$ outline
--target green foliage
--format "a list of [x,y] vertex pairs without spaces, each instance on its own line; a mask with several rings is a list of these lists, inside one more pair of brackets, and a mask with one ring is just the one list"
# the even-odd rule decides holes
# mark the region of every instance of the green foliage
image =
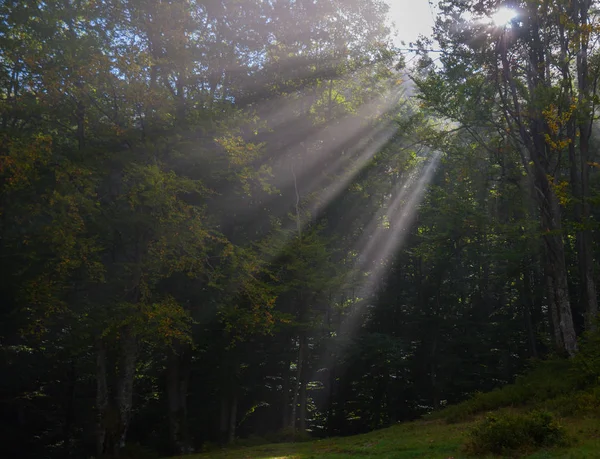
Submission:
[[560,416],[581,416],[596,415],[600,410],[600,386],[596,386],[588,389],[580,391],[574,390],[546,401],[538,404],[539,406]]
[[558,423],[550,413],[542,411],[535,411],[527,414],[514,414],[510,413],[489,415],[471,430],[465,448],[468,453],[479,456],[491,453],[504,455],[513,454],[519,451],[531,451],[543,447],[564,446],[567,442],[567,434],[563,426]]
[[600,385],[600,331],[596,330],[586,332],[580,341],[579,353],[573,359],[573,373],[580,383],[585,386],[592,385]]
[[515,382],[485,393],[478,393],[466,401],[450,406],[439,412],[431,415],[435,418],[443,418],[449,423],[461,422],[477,414],[505,407],[539,406],[548,401],[572,393],[576,386],[576,380],[571,374],[572,366],[570,361],[562,359],[555,359],[545,361],[535,362],[531,370],[516,378]]

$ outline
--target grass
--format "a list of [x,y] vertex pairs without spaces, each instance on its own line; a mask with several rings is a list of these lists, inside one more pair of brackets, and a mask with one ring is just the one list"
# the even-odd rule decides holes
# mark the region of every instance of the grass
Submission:
[[[340,459],[344,458],[397,459],[419,458],[460,459],[473,458],[465,453],[463,447],[468,437],[468,433],[478,420],[449,424],[440,419],[430,421],[418,421],[399,425],[362,435],[300,443],[270,444],[247,448],[234,448],[197,455],[188,456],[184,459]],[[569,447],[543,449],[531,454],[520,456],[535,459],[560,458],[579,459],[587,458],[591,459],[600,457],[600,418],[590,416],[582,418],[566,418],[560,420],[572,440]],[[496,456],[484,456],[490,458]]]
[[[422,420],[398,425],[362,435],[327,439],[308,442],[268,444],[251,447],[237,447],[188,456],[184,459],[338,459],[345,458],[394,459],[422,458],[441,459],[512,457],[537,459],[560,458],[569,459],[600,458],[600,386],[598,378],[600,363],[599,357],[590,373],[596,382],[581,384],[581,363],[559,359],[539,362],[525,375],[517,379],[514,383],[492,392],[477,394],[465,402],[449,407]],[[549,411],[566,432],[568,446],[523,450],[508,456],[468,456],[466,447],[469,443],[470,435],[489,413],[501,416],[508,414],[529,414],[535,410]],[[600,346],[594,346],[594,352],[599,353]]]
[[334,438],[309,442],[282,444],[272,444],[248,448],[227,450],[186,457],[201,459],[209,458],[220,459],[311,459],[315,458],[336,459],[353,457],[362,458],[430,458],[435,457],[446,458],[451,456],[460,457],[454,454],[461,445],[466,434],[466,425],[445,425],[438,421],[420,421],[396,426],[362,435],[347,437]]

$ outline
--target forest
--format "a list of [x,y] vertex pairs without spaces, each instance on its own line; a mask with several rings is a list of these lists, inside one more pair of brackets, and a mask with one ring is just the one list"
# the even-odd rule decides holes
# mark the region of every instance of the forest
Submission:
[[413,420],[514,381],[534,360],[577,358],[582,340],[597,333],[600,194],[598,117],[600,62],[600,2],[591,0],[436,0],[434,35],[400,44],[385,0],[5,0],[0,3],[0,456],[8,458],[104,458],[184,455],[256,437],[275,442],[354,435]]

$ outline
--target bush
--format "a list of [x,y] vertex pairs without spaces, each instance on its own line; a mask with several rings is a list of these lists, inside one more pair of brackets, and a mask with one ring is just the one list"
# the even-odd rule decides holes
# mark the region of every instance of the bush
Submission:
[[600,382],[600,328],[595,331],[585,333],[579,343],[580,347],[579,351],[573,359],[573,366],[572,373],[578,380],[580,386],[587,387],[591,385],[598,385]]
[[583,415],[600,412],[600,387],[596,386],[585,391],[572,392],[547,401],[542,406],[546,409],[555,413],[561,416],[568,416]]
[[515,382],[486,393],[477,393],[470,399],[456,405],[450,406],[440,412],[433,415],[434,418],[443,418],[449,423],[454,423],[464,421],[474,415],[504,407],[532,405],[538,405],[542,402],[553,399],[567,393],[571,393],[577,384],[572,372],[572,362],[562,359],[555,359],[536,363],[529,372],[516,378]]
[[491,415],[471,430],[468,441],[465,447],[467,452],[474,455],[497,454],[507,454],[514,453],[520,450],[528,450],[534,448],[546,447],[566,444],[566,432],[553,417],[550,413],[542,411],[536,411],[529,414],[513,414]]

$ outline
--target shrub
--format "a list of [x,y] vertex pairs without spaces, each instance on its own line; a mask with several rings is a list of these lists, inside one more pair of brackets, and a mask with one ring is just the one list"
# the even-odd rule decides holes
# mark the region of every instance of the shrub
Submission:
[[512,414],[490,415],[485,420],[474,427],[469,434],[469,438],[465,448],[467,452],[474,455],[497,454],[508,454],[523,450],[548,446],[562,445],[566,443],[566,432],[553,417],[550,413],[542,411],[535,411],[529,414]]
[[486,393],[477,393],[471,398],[459,404],[450,406],[440,412],[433,415],[434,418],[443,418],[449,423],[454,423],[464,421],[476,414],[497,409],[502,407],[532,405],[538,405],[542,402],[556,398],[563,394],[572,392],[577,384],[571,370],[573,363],[564,359],[555,359],[535,363],[531,370],[525,374],[516,378],[515,382]]
[[584,387],[592,385],[598,385],[600,382],[600,328],[595,331],[586,332],[580,342],[580,348],[578,353],[573,359],[573,369],[572,373],[577,379],[580,385]]
[[593,413],[600,411],[600,387],[596,386],[584,391],[572,392],[547,401],[542,406],[546,409],[555,413],[561,416],[566,416],[583,415]]

